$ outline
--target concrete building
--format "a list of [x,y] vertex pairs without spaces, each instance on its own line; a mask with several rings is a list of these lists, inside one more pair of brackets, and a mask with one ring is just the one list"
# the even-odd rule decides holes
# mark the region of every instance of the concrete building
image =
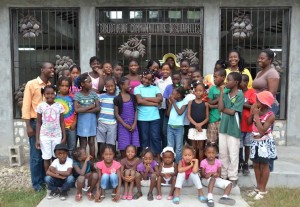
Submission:
[[[299,87],[300,77],[298,73],[300,48],[300,28],[299,24],[300,16],[300,1],[288,0],[284,1],[276,0],[267,1],[255,0],[250,1],[230,0],[188,0],[184,1],[176,0],[129,1],[114,0],[108,1],[102,0],[84,1],[74,0],[70,1],[64,0],[41,1],[31,0],[24,1],[10,0],[0,0],[0,17],[1,39],[0,44],[1,54],[0,65],[2,69],[0,93],[3,95],[0,101],[0,131],[2,142],[0,148],[0,156],[8,156],[8,146],[27,143],[26,133],[18,108],[15,103],[13,94],[20,84],[36,77],[39,72],[39,63],[48,60],[56,62],[55,55],[68,56],[82,67],[82,72],[90,70],[88,62],[90,57],[96,55],[103,61],[121,61],[125,66],[128,60],[122,55],[126,48],[121,46],[132,38],[136,38],[129,49],[139,51],[139,59],[143,66],[149,58],[161,59],[164,54],[170,52],[180,55],[186,49],[191,49],[196,60],[204,74],[212,73],[216,60],[227,57],[229,49],[239,49],[246,60],[246,65],[251,71],[254,78],[257,71],[256,60],[259,51],[264,48],[272,48],[281,62],[283,70],[281,74],[281,83],[277,98],[280,103],[280,113],[276,122],[274,134],[279,145],[300,145],[300,136],[297,130],[300,112],[296,107],[300,100],[300,92]],[[247,24],[252,24],[249,37],[235,39],[231,27],[235,17],[243,19],[244,15],[248,16]],[[30,15],[41,29],[39,36],[28,38],[23,36],[27,33],[36,31],[22,29],[22,25]]]

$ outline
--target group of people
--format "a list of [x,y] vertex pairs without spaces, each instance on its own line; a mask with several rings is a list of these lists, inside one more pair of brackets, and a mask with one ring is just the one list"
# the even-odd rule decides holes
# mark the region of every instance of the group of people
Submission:
[[[177,70],[175,55],[167,54],[164,58],[165,62],[161,65],[158,60],[150,60],[146,68],[140,72],[140,63],[133,58],[128,64],[129,74],[123,76],[124,66],[119,63],[113,64],[106,62],[101,64],[97,57],[90,57],[91,72],[81,74],[80,67],[75,65],[68,70],[63,70],[57,82],[58,89],[48,81],[54,77],[55,71],[52,63],[47,62],[42,64],[40,76],[26,84],[22,110],[22,116],[26,123],[30,146],[30,166],[33,189],[40,191],[45,181],[50,191],[48,198],[51,199],[59,195],[61,200],[65,200],[69,189],[75,184],[77,191],[75,198],[77,202],[82,200],[82,191],[87,191],[87,198],[99,202],[105,198],[105,189],[113,188],[112,199],[115,201],[137,199],[142,196],[141,186],[149,186],[148,201],[153,200],[153,189],[157,188],[156,200],[162,199],[161,185],[171,186],[167,198],[177,204],[180,202],[180,191],[183,185],[195,185],[198,191],[198,199],[210,206],[214,206],[213,191],[214,186],[224,189],[224,194],[218,202],[229,205],[234,205],[235,201],[229,197],[230,190],[237,185],[239,169],[245,175],[249,174],[249,157],[252,161],[258,186],[248,194],[257,200],[262,199],[267,192],[266,187],[270,171],[273,167],[272,161],[278,158],[272,134],[273,126],[278,107],[275,97],[279,82],[279,75],[272,64],[274,57],[273,51],[267,49],[260,52],[257,62],[261,70],[253,81],[251,75],[238,51],[230,51],[228,61],[218,60],[215,65],[214,72],[203,77],[198,65],[190,65],[189,59],[182,59]],[[208,186],[208,195],[204,196],[201,184]],[[124,191],[121,197],[121,186],[124,182]],[[135,185],[138,192],[132,193]],[[115,156],[118,151],[120,156]]]

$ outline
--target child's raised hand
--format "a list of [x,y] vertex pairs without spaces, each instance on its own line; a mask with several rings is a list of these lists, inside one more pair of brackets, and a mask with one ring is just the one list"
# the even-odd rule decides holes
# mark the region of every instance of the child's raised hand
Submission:
[[259,115],[261,107],[260,109],[260,106],[259,108],[257,104],[253,109],[253,114],[255,115]]
[[223,93],[225,86],[224,84],[220,86],[220,91],[222,91]]
[[91,155],[87,155],[86,159],[85,160],[86,162],[90,161],[93,157]]
[[103,74],[104,76],[103,70],[99,67],[97,67],[96,70],[97,73],[102,76]]

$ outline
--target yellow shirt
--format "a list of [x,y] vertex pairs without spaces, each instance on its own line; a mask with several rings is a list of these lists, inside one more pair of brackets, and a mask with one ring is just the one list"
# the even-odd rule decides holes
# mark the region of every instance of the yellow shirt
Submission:
[[52,83],[50,82],[49,82],[46,84],[42,81],[40,77],[36,77],[38,78],[28,81],[25,87],[23,100],[22,111],[22,119],[26,119],[37,118],[37,113],[36,111],[37,105],[43,101],[43,96],[41,93],[41,89],[45,87],[46,85],[50,85]]
[[[244,74],[248,75],[249,79],[248,85],[247,88],[250,89],[252,88],[252,84],[253,80],[251,74],[247,68],[244,68],[243,72],[241,73]],[[228,74],[232,72],[229,68],[225,69],[226,71],[226,76],[225,83],[228,82],[226,81],[227,79]]]

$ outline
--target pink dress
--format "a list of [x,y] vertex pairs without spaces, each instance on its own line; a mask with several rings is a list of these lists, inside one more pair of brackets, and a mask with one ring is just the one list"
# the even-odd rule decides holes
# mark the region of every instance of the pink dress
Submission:
[[130,83],[130,88],[131,86],[130,93],[133,94],[134,94],[134,89],[135,87],[140,85],[142,83],[140,81],[136,80],[131,80]]

